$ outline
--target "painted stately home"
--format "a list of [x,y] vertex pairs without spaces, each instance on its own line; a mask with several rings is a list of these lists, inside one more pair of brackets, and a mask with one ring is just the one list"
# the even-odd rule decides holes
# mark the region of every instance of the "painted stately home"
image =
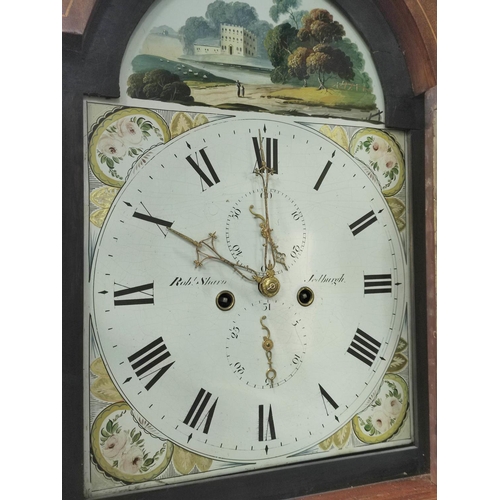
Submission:
[[194,44],[194,55],[200,55],[217,54],[233,56],[256,57],[257,53],[257,38],[253,33],[242,27],[224,24],[220,26],[220,38],[210,38],[198,39]]

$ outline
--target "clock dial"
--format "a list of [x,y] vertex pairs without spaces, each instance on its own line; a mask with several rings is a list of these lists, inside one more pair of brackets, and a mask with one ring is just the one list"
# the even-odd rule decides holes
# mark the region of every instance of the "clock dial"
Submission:
[[[326,438],[351,419],[380,384],[397,344],[405,311],[405,265],[396,225],[380,191],[349,154],[321,135],[301,126],[272,119],[234,118],[207,124],[150,151],[148,161],[129,178],[112,206],[97,243],[92,272],[92,319],[101,353],[112,378],[129,405],[163,436],[194,452],[222,460],[254,462],[292,455]],[[263,296],[254,277],[263,278],[267,270],[266,247],[276,246],[284,260],[273,263],[280,290],[272,297]],[[268,186],[254,169],[270,168]],[[210,254],[200,254],[200,249],[210,248]],[[229,299],[231,307],[220,307]]]

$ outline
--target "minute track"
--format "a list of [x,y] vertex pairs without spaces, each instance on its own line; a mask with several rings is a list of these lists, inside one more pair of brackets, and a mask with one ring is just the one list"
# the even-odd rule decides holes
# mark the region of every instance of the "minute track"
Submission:
[[[396,347],[405,308],[403,260],[396,229],[384,199],[349,155],[320,134],[288,122],[253,119],[222,119],[190,130],[187,141],[182,135],[157,148],[149,160],[129,178],[116,199],[98,241],[92,280],[96,335],[112,377],[138,417],[149,423],[163,437],[199,455],[232,462],[267,462],[313,447],[348,423],[378,385]],[[265,246],[271,242],[260,231],[272,229],[272,241],[285,256],[286,268],[276,261],[281,287],[276,299],[266,299],[234,271],[238,262],[248,263],[262,277]],[[279,174],[273,174],[268,217],[264,209],[262,183],[240,159],[256,156],[252,139],[266,124],[264,150],[277,139]],[[222,265],[195,253],[204,238],[213,232],[224,236],[226,245],[214,246],[232,265]],[[370,367],[346,351],[350,348],[358,352],[367,347],[354,338],[357,327],[381,344]],[[265,315],[272,342],[272,367],[277,374],[272,387],[266,387],[266,355],[262,346],[263,333],[259,319]],[[138,367],[127,359],[161,337],[164,348]],[[115,307],[114,300],[151,300],[138,288],[154,283],[154,303]],[[335,150],[335,158],[318,191],[312,189],[321,173],[312,171],[311,164],[325,166]],[[230,311],[217,308],[214,298],[225,289],[236,298]],[[306,308],[298,303],[297,290],[306,287],[314,291],[314,301]],[[209,187],[187,158],[198,152],[198,166],[213,184]],[[130,287],[122,296],[98,293],[103,290],[114,291],[115,282]],[[205,150],[219,182],[213,176],[200,151]],[[315,154],[311,159],[303,149],[306,142]],[[369,289],[390,289],[390,292],[364,293]],[[238,339],[231,337],[233,327],[239,327]],[[150,387],[144,385],[161,374]],[[259,421],[259,406],[263,406],[263,415]],[[268,429],[273,422],[275,436]],[[326,380],[339,381],[331,386]],[[196,268],[194,260],[204,264]]]

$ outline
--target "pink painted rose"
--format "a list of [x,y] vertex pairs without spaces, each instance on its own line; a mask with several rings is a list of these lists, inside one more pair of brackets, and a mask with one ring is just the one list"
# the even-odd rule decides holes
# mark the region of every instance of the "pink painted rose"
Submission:
[[123,138],[124,141],[133,144],[139,144],[142,140],[142,134],[141,130],[138,125],[130,120],[130,118],[122,118],[116,123],[117,131],[118,135]]
[[107,134],[103,134],[98,142],[97,149],[102,152],[105,156],[112,157],[116,157],[120,158],[124,156],[127,152],[128,148],[121,139],[112,136]]
[[384,166],[389,170],[395,167],[397,163],[397,159],[395,155],[392,153],[387,153],[384,157],[380,162],[381,166]]
[[126,443],[126,437],[124,433],[119,433],[111,436],[106,440],[103,446],[102,452],[104,457],[111,459],[117,457],[124,447]]
[[375,410],[372,416],[372,425],[378,432],[382,434],[388,431],[390,427],[390,418],[384,411],[380,410]]
[[394,397],[388,397],[383,401],[382,406],[383,409],[389,416],[394,417],[398,416],[401,411],[402,407],[402,405],[399,401],[399,400]]
[[119,464],[119,468],[124,472],[129,474],[133,474],[137,473],[140,469],[143,463],[143,453],[140,448],[136,446],[132,446],[127,452],[122,455],[121,460]]
[[385,154],[388,150],[388,145],[386,141],[382,139],[375,137],[373,142],[372,142],[370,151],[369,156],[370,160],[375,161],[376,161]]

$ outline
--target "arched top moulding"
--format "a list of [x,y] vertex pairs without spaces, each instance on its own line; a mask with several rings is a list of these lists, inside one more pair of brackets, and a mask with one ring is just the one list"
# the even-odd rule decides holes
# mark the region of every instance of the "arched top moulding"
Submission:
[[[124,105],[137,105],[138,99],[179,102],[186,105],[209,106],[221,109],[245,109],[308,116],[337,117],[380,123],[397,128],[420,128],[421,120],[404,57],[393,33],[373,0],[292,0],[282,3],[287,9],[279,9],[273,0],[251,0],[236,3],[225,0],[145,0],[139,3],[132,0],[106,0],[99,3],[87,34],[88,44],[85,56],[86,94],[111,98]],[[236,100],[235,86],[245,86],[245,100]],[[186,9],[186,2],[192,2],[192,6]],[[236,32],[238,26],[245,29]]]

